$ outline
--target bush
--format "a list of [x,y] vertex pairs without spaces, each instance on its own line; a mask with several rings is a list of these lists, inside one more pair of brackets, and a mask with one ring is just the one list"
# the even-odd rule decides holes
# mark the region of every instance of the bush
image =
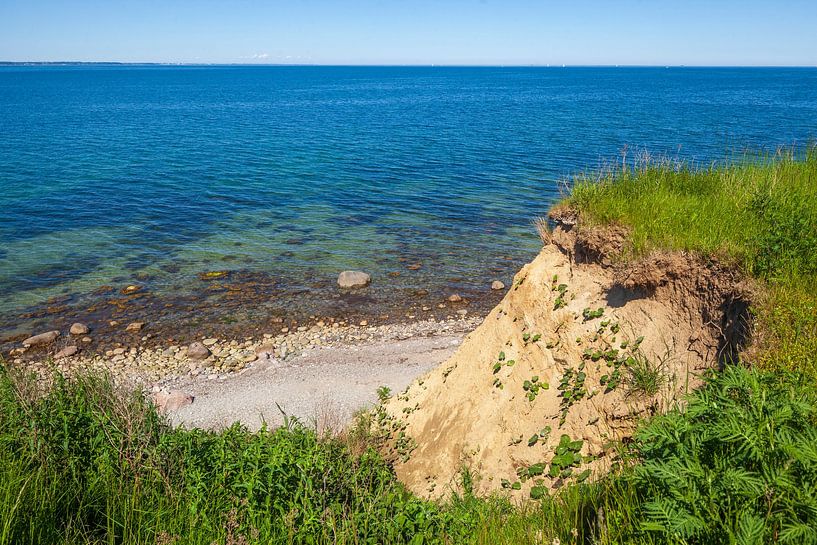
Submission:
[[642,529],[671,543],[708,544],[817,543],[817,397],[811,387],[804,387],[799,376],[764,373],[731,366],[721,374],[710,378],[704,388],[691,396],[687,407],[652,419],[637,432],[635,451],[643,462],[634,468],[632,480],[644,496]]

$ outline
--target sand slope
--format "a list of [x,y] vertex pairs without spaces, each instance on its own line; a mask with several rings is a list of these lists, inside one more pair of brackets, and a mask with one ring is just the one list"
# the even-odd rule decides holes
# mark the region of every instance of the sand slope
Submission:
[[[588,252],[587,239],[578,238],[569,230],[559,229],[553,242],[517,274],[507,296],[465,340],[457,353],[391,400],[385,408],[415,446],[407,461],[396,463],[397,475],[415,492],[431,497],[443,495],[457,485],[457,474],[464,465],[478,474],[477,490],[482,493],[503,489],[517,498],[527,498],[532,486],[551,489],[589,469],[595,473],[609,466],[612,454],[605,443],[630,433],[639,414],[664,409],[699,382],[700,373],[714,365],[726,345],[723,331],[731,308],[717,266],[683,255],[655,256],[638,267],[620,271],[599,253]],[[650,396],[634,390],[629,381],[628,356],[661,368],[662,391]],[[573,465],[562,476],[548,477],[562,434],[583,442]],[[524,474],[541,462],[545,473],[519,480],[518,472]],[[602,317],[585,316],[585,308],[593,311],[602,308]],[[621,378],[608,389],[615,370]]]

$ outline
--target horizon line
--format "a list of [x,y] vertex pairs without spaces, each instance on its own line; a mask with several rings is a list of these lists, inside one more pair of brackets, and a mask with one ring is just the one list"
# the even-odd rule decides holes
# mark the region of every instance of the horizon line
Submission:
[[240,62],[182,62],[160,61],[83,61],[71,60],[49,61],[12,61],[0,60],[0,66],[73,65],[155,66],[175,66],[206,67],[230,66],[251,67],[395,67],[442,68],[817,68],[817,65],[777,64],[648,64],[627,63],[611,64],[604,63],[600,64],[537,63],[519,64],[512,63],[504,64],[411,63],[262,63]]

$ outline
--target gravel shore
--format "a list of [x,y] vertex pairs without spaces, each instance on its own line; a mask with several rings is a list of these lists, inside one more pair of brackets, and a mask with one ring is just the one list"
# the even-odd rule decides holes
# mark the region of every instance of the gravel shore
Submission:
[[275,426],[282,422],[282,412],[319,427],[339,428],[358,410],[376,401],[378,387],[387,386],[394,391],[402,390],[413,380],[450,356],[466,334],[476,328],[483,318],[470,317],[448,320],[430,320],[373,326],[361,325],[317,324],[279,333],[230,340],[204,337],[199,342],[210,354],[204,359],[195,359],[187,346],[123,346],[100,353],[83,352],[65,357],[13,363],[46,377],[56,370],[68,375],[88,371],[109,373],[114,381],[143,388],[177,424],[207,428],[223,427],[237,421],[251,428],[258,428],[262,422]]

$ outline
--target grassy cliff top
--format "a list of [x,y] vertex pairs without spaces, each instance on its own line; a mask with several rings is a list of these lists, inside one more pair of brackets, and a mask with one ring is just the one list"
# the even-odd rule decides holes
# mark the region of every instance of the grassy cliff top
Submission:
[[756,333],[751,362],[766,367],[803,371],[817,378],[817,201],[817,146],[798,154],[789,152],[703,168],[670,161],[644,161],[634,166],[625,165],[593,175],[580,175],[574,179],[569,196],[560,204],[578,211],[582,225],[620,225],[629,228],[633,258],[657,250],[683,250],[725,259],[759,281],[762,293],[755,305]]

